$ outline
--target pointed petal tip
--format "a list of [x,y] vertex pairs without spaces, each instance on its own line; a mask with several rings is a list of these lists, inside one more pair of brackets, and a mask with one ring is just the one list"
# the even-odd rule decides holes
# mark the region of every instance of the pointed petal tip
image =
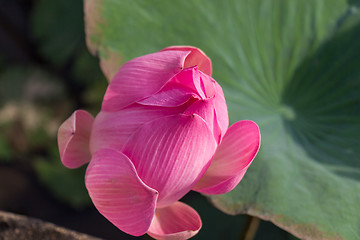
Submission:
[[181,240],[188,239],[192,237],[198,233],[202,226],[202,222],[200,217],[198,213],[192,208],[186,204],[178,201],[166,207],[156,209],[156,213],[154,218],[148,231],[148,234],[152,237],[159,240]]
[[60,156],[63,165],[69,168],[77,168],[90,161],[91,155],[89,149],[89,142],[92,126],[94,119],[92,115],[86,111],[82,110],[76,110],[59,128],[57,137]]
[[157,200],[159,193],[154,189],[149,187],[140,179],[134,166],[129,158],[122,153],[111,149],[101,149],[95,153],[87,169],[85,179],[85,183],[91,198],[95,206],[101,214],[122,231],[135,236],[140,236],[144,234],[148,231],[154,215]]

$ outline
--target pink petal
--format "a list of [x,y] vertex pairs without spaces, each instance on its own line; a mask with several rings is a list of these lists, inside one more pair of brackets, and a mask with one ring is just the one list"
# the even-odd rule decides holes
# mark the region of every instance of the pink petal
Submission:
[[192,92],[197,94],[201,99],[205,99],[207,98],[205,93],[204,92],[203,85],[201,81],[200,75],[201,71],[198,71],[197,67],[190,67],[192,68],[187,68],[181,71],[180,73],[176,75],[170,80],[168,84],[178,85],[188,89]]
[[215,94],[215,87],[214,80],[210,77],[201,72],[196,67],[192,67],[183,70],[172,78],[159,92],[137,102],[144,105],[171,107],[179,106],[184,103],[188,101],[191,97],[205,99],[213,97]]
[[158,207],[166,206],[179,199],[187,193],[199,179],[207,169],[209,165],[216,148],[216,143],[212,133],[202,118],[195,114],[191,115],[180,114],[161,118],[145,124],[129,139],[122,151],[126,155],[131,159],[135,166],[141,179],[149,186],[158,190],[159,194]]
[[183,64],[187,55],[189,54],[189,51],[163,51],[136,58],[124,64],[120,69],[111,82],[105,94],[102,106],[102,110],[109,111],[117,111],[139,100],[152,95],[159,91],[171,78],[183,69]]
[[217,176],[212,176],[208,174],[204,175],[199,182],[192,190],[200,192],[206,194],[210,194],[214,195],[223,194],[229,192],[235,188],[239,183],[242,179],[246,172],[247,168],[240,171],[235,175],[231,177]]
[[195,65],[195,67],[186,68],[178,74],[173,77],[169,82],[169,84],[180,85],[191,90],[203,99],[205,99],[213,97],[215,93],[215,87],[214,82],[215,82],[212,78],[198,70],[198,69]]
[[187,205],[181,202],[176,202],[171,205],[167,207],[161,208],[156,209],[154,218],[148,231],[148,234],[152,237],[159,240],[181,240],[188,239],[197,234],[202,227],[202,223],[199,215],[194,209]]
[[228,114],[227,106],[223,92],[221,86],[216,82],[214,82],[215,86],[215,89],[216,93],[214,99],[215,109],[217,122],[220,128],[221,132],[221,138],[225,136],[224,135],[227,131],[229,125],[229,121]]
[[173,107],[166,108],[160,107],[145,106],[138,104],[134,104],[117,112],[106,112],[102,111],[97,115],[93,125],[90,141],[90,151],[93,153],[102,148],[109,148],[117,150],[121,150],[128,139],[137,129],[147,122],[149,122],[162,117],[182,113],[186,107],[171,108]]
[[61,160],[64,165],[69,168],[77,168],[86,163],[90,161],[91,155],[89,149],[89,142],[91,130],[94,119],[89,113],[83,110],[77,110],[61,125],[58,131],[58,143],[60,155]]
[[207,194],[222,194],[231,191],[240,181],[258,152],[260,144],[260,134],[258,126],[253,121],[243,120],[234,124],[229,128],[216,152],[213,160],[209,168],[201,179],[196,185],[193,190]]
[[142,180],[138,177],[136,170],[129,158],[120,152],[109,149],[102,149],[95,153],[87,169],[85,179],[85,183],[91,198],[95,206],[101,214],[122,231],[135,236],[139,236],[146,233],[150,225],[153,218],[157,200],[158,192],[144,184]]
[[206,98],[210,98],[214,97],[216,91],[215,84],[215,80],[213,79],[209,76],[200,71],[199,70],[199,75],[202,88],[202,89],[206,96]]
[[149,97],[142,100],[138,101],[139,104],[155,106],[174,107],[175,107],[179,106],[187,102],[191,97],[196,98],[198,98],[196,93],[195,93],[189,89],[185,88],[179,84],[168,83],[159,92]]
[[199,70],[208,75],[211,76],[212,70],[212,66],[210,58],[207,57],[205,53],[201,50],[195,47],[189,46],[172,46],[164,49],[161,51],[176,50],[187,51],[191,51],[191,53],[186,57],[184,65],[184,68],[190,67],[197,66]]
[[196,114],[203,118],[206,123],[207,123],[209,127],[213,132],[214,137],[218,144],[219,142],[220,144],[220,129],[217,123],[216,117],[215,113],[214,98],[209,98],[211,99],[201,100],[197,101],[189,106],[184,113],[187,114]]

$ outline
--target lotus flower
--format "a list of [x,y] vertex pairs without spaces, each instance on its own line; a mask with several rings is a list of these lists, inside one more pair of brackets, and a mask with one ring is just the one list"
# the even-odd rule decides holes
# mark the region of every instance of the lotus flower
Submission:
[[191,190],[207,194],[222,194],[230,191],[240,182],[259,149],[260,137],[258,126],[253,121],[245,120],[237,122],[228,128],[228,112],[222,88],[211,76],[211,61],[202,51],[194,47],[176,46],[166,48],[158,52],[133,59],[123,65],[110,83],[105,94],[101,110],[95,119],[87,112],[83,110],[76,111],[60,127],[58,133],[58,142],[62,163],[69,168],[76,168],[89,162],[85,177],[85,184],[93,203],[100,213],[122,231],[135,236],[139,236],[147,233],[155,239],[187,239],[195,235],[200,229],[202,225],[200,217],[194,209],[178,200]]

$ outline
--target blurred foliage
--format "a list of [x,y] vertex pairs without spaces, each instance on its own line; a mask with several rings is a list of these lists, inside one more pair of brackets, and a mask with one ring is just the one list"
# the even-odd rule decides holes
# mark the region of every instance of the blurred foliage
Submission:
[[[70,171],[62,166],[58,153],[56,136],[59,125],[76,109],[83,107],[95,114],[99,111],[107,83],[99,67],[98,60],[88,52],[85,42],[83,15],[83,4],[81,0],[66,1],[60,0],[49,1],[45,0],[37,0],[21,5],[20,0],[11,2],[0,2],[0,42],[5,41],[9,46],[2,46],[6,51],[0,52],[0,163],[15,163],[27,166],[32,166],[39,179],[60,201],[64,202],[77,209],[82,209],[90,204],[89,198],[84,185],[84,169]],[[29,21],[23,21],[26,14],[21,13],[22,9],[29,8]]]
[[80,0],[65,1],[61,0],[54,0],[50,1],[46,0],[39,0],[34,4],[31,20],[31,29],[33,38],[39,43],[39,52],[48,60],[57,65],[61,65],[67,62],[71,58],[76,57],[78,51],[81,51],[83,46],[84,32],[84,28],[82,12],[82,1]]
[[[80,102],[93,109],[87,110],[95,112],[99,110],[102,98],[107,85],[99,66],[98,60],[89,53],[84,40],[85,39],[83,17],[83,4],[82,0],[65,1],[61,0],[55,0],[51,1],[43,0],[39,0],[35,2],[31,16],[31,20],[30,31],[33,39],[39,47],[38,51],[43,59],[51,63],[53,69],[65,69],[70,78],[73,82],[67,84],[78,92],[71,93],[80,95]],[[90,97],[87,91],[90,91]]]
[[69,109],[71,105],[69,101],[65,100],[64,94],[64,89],[59,79],[49,74],[40,68],[33,66],[22,67],[18,66],[10,66],[0,73],[0,126],[4,137],[5,135],[7,140],[6,144],[10,147],[9,151],[13,152],[14,158],[18,158],[22,155],[26,155],[37,149],[45,149],[52,144],[48,139],[54,139],[57,131],[57,127],[61,121],[63,112],[66,108]]
[[71,171],[62,165],[61,161],[59,161],[59,155],[57,147],[52,147],[51,155],[44,158],[39,157],[35,162],[35,168],[38,173],[40,179],[44,184],[47,187],[52,190],[55,196],[62,201],[67,203],[74,208],[81,209],[90,204],[91,200],[85,187],[84,178],[86,167],[87,166]]
[[[65,101],[72,100],[80,107],[85,104],[88,111],[95,113],[99,110],[102,98],[107,85],[99,67],[98,60],[90,55],[85,44],[84,37],[83,10],[83,5],[81,0],[68,1],[56,0],[52,1],[42,0],[36,1],[31,16],[31,31],[33,38],[39,46],[39,53],[45,61],[49,61],[54,69],[59,69],[66,72],[62,77],[62,82],[69,92],[63,95],[67,98]],[[68,203],[75,208],[82,208],[89,205],[90,201],[86,190],[84,186],[84,168],[79,170],[70,171],[62,166],[59,158],[56,141],[52,140],[51,152],[45,157],[39,157],[35,163],[35,168],[41,180],[59,199]],[[74,109],[74,103],[71,108],[62,113],[61,119],[56,126],[56,130],[60,125],[70,114]]]
[[0,135],[0,161],[6,161],[6,162],[11,160],[12,152],[11,148],[7,139],[4,135]]

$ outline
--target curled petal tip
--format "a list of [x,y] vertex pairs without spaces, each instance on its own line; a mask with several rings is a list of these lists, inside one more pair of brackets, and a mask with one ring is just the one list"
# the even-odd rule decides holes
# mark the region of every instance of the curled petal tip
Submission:
[[76,168],[90,161],[91,155],[89,149],[89,142],[91,130],[94,119],[91,114],[83,110],[77,110],[61,125],[58,131],[58,143],[60,155],[61,160],[64,165],[69,168]]
[[170,46],[160,51],[174,50],[189,51],[190,51],[189,55],[187,56],[183,65],[184,68],[193,67],[193,66],[197,66],[199,70],[208,75],[211,76],[212,72],[212,64],[210,59],[201,49],[191,46]]

